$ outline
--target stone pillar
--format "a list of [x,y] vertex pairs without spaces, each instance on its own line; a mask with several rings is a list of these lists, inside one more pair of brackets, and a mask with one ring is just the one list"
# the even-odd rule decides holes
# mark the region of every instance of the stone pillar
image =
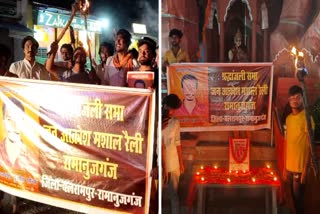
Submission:
[[253,19],[252,24],[252,38],[251,53],[252,53],[251,60],[252,62],[256,62],[256,39],[257,41],[256,34],[257,24],[255,19]]
[[264,29],[263,32],[263,61],[266,62],[268,61],[268,43],[269,45],[268,40],[268,29]]
[[224,21],[220,21],[219,30],[220,28],[220,35],[219,39],[220,43],[219,61],[222,62],[224,62],[225,56],[225,36],[224,23],[225,25]]

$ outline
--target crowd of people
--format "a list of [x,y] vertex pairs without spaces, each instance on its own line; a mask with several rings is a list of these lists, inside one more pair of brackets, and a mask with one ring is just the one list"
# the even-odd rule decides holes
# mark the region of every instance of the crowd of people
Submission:
[[[139,41],[138,46],[139,49],[137,58],[134,58],[132,54],[128,52],[131,41],[131,35],[126,29],[120,29],[117,33],[114,46],[110,43],[105,42],[101,43],[99,50],[100,64],[93,63],[92,68],[86,68],[87,56],[87,51],[82,47],[78,47],[74,49],[68,44],[63,44],[60,49],[61,54],[64,61],[60,62],[55,61],[56,56],[59,46],[57,42],[52,42],[50,54],[44,66],[36,61],[36,56],[39,44],[33,37],[29,36],[25,37],[22,42],[22,47],[25,59],[12,63],[7,70],[8,61],[11,55],[10,50],[3,45],[2,52],[1,65],[1,74],[4,76],[11,76],[28,79],[49,80],[78,83],[95,84],[114,86],[126,87],[127,83],[127,71],[148,71],[157,72],[157,64],[155,63],[156,55],[156,42],[149,37],[145,37]],[[155,77],[158,75],[155,73]]]

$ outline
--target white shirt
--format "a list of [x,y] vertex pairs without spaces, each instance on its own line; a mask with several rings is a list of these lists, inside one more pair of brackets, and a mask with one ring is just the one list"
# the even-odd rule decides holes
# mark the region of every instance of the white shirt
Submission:
[[[124,87],[126,83],[126,72],[125,68],[123,68],[119,70],[116,68],[113,62],[113,57],[115,56],[111,56],[107,58],[104,76],[104,81],[102,81],[105,85],[116,86]],[[133,61],[133,65],[134,69],[132,70],[138,70],[138,66],[139,67],[137,62],[134,58]]]
[[165,161],[167,169],[167,172],[171,172],[180,169],[180,165],[179,160],[177,146],[181,145],[180,142],[180,124],[179,120],[173,117],[169,119],[167,127],[165,127],[162,131],[162,136],[165,147],[166,154],[165,155],[166,161]]
[[48,71],[47,71],[43,65],[35,61],[33,65],[31,65],[29,61],[25,59],[18,61],[11,64],[9,70],[11,73],[15,74],[20,78],[31,79],[46,80],[50,80],[50,76]]

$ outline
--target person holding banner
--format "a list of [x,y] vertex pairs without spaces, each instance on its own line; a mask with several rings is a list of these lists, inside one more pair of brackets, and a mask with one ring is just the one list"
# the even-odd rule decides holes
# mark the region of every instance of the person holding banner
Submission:
[[162,150],[163,174],[164,183],[168,183],[169,196],[171,203],[171,209],[173,214],[179,214],[180,212],[179,197],[178,193],[179,179],[181,174],[184,173],[184,165],[182,155],[180,140],[180,124],[179,120],[174,117],[174,111],[181,106],[181,101],[178,96],[174,94],[170,94],[163,99],[162,114]]
[[[158,69],[153,67],[156,55],[156,42],[152,39],[148,37],[144,37],[138,41],[138,61],[140,65],[139,70],[144,76],[144,72],[153,72],[153,79],[147,79],[146,81],[141,79],[137,79],[134,84],[134,88],[147,88],[158,91]],[[158,190],[157,185],[158,181],[158,171],[157,164],[158,156],[155,150],[153,155],[152,172],[151,171],[152,178],[152,182],[150,202],[150,207],[152,211],[149,213],[157,213],[158,209]],[[155,128],[154,137],[154,141],[158,146],[157,142],[158,136],[157,128]],[[158,121],[157,107],[154,113],[155,117],[155,121]],[[158,94],[156,91],[156,106],[158,106]],[[156,122],[154,127],[158,127],[158,123]]]
[[139,70],[142,71],[153,71],[154,69],[153,67],[156,55],[156,42],[152,39],[148,37],[143,37],[143,39],[140,39],[138,42],[138,61],[140,65]]
[[[286,118],[286,146],[284,150],[285,154],[285,162],[284,179],[288,181],[289,183],[296,212],[297,213],[304,213],[304,185],[310,156],[309,152],[308,143],[309,139],[307,126],[303,103],[303,91],[301,87],[295,85],[289,88],[289,96],[288,100],[292,111]],[[314,123],[312,123],[313,129],[314,127]]]
[[197,77],[191,74],[185,74],[181,79],[181,88],[184,95],[183,103],[182,104],[180,108],[175,111],[175,116],[204,116],[207,114],[208,110],[208,106],[199,102],[196,97],[196,93],[198,88],[198,81]]
[[153,84],[152,88],[158,89],[158,69],[153,67],[156,56],[156,42],[152,39],[148,37],[143,37],[143,39],[140,39],[138,42],[138,53],[139,53],[138,57],[138,61],[140,65],[139,70],[140,71],[150,71],[154,73],[154,77]]
[[[10,76],[15,76],[19,78],[31,79],[46,80],[51,80],[50,75],[49,73],[43,65],[37,62],[35,58],[38,51],[39,44],[34,38],[30,36],[26,36],[22,41],[22,46],[24,54],[24,59],[16,62],[12,63],[9,69],[9,71],[12,75]],[[7,75],[5,76],[9,76],[11,75]]]

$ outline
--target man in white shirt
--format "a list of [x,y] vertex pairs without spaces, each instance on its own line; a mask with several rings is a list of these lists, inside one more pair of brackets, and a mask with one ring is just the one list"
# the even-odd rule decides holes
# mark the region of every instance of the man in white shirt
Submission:
[[171,214],[180,214],[180,201],[179,197],[178,190],[180,175],[184,173],[184,165],[182,155],[181,145],[180,138],[180,123],[178,119],[173,116],[176,109],[179,109],[182,103],[178,96],[175,94],[170,94],[163,98],[162,107],[162,156],[163,176],[164,183],[168,183],[168,193],[171,203]]
[[127,84],[127,72],[130,71],[138,70],[138,64],[137,62],[129,52],[128,54],[128,49],[131,43],[131,35],[128,31],[124,29],[120,29],[116,34],[115,43],[115,48],[116,52],[115,55],[108,57],[106,64],[105,72],[104,77],[104,81],[105,85],[125,87]]
[[46,80],[50,80],[50,76],[48,72],[43,65],[37,62],[36,63],[35,57],[37,53],[39,45],[39,44],[33,37],[29,36],[28,36],[23,39],[22,44],[23,51],[25,56],[24,59],[16,62],[12,63],[9,69],[9,72],[15,75],[19,78],[31,79]]

